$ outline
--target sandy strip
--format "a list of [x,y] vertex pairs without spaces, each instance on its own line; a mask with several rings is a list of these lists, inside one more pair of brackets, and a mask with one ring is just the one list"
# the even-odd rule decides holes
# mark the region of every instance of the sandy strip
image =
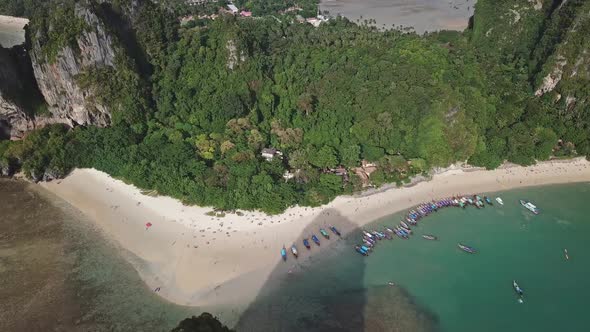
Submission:
[[29,21],[28,19],[16,17],[0,15],[0,46],[8,48],[21,44],[25,42],[25,34],[24,27]]
[[375,20],[374,26],[381,29],[388,29],[394,27],[412,27],[414,31],[421,34],[427,31],[450,30],[463,31],[468,25],[469,18],[473,15],[476,0],[320,0],[320,7],[321,11],[328,11],[331,16],[343,16],[354,22],[364,23],[363,21],[371,19]]
[[[256,212],[247,212],[242,216],[232,214],[219,218],[205,215],[211,208],[183,206],[179,201],[166,197],[152,197],[141,194],[138,189],[93,169],[78,169],[65,179],[41,185],[89,216],[108,234],[142,261],[137,267],[141,276],[152,289],[160,287],[159,295],[178,304],[201,306],[230,306],[242,308],[252,301],[263,286],[271,272],[283,269],[285,274],[306,258],[300,258],[297,264],[291,255],[287,263],[281,262],[279,251],[282,246],[297,243],[304,256],[309,255],[301,243],[302,235],[308,235],[312,230],[319,236],[317,229],[322,225],[334,224],[344,232],[423,202],[456,194],[489,192],[536,185],[590,181],[590,162],[579,158],[574,160],[546,162],[530,167],[507,166],[493,171],[453,169],[434,175],[432,179],[406,188],[396,188],[357,197],[343,196],[324,206],[317,208],[294,207],[277,216],[269,216]],[[154,225],[146,230],[145,222],[150,222]]]

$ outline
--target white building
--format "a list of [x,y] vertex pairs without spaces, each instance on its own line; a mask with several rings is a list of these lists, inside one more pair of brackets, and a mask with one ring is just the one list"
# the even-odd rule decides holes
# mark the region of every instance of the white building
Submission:
[[260,155],[268,161],[272,161],[275,156],[277,156],[282,157],[282,153],[279,151],[273,148],[263,148]]
[[227,5],[228,9],[234,14],[237,14],[239,10],[238,9],[235,5],[230,3],[230,4]]

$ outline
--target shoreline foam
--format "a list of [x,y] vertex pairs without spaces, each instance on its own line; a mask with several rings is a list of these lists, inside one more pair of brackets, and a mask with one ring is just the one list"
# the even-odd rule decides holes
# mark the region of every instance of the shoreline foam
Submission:
[[[169,301],[183,305],[232,308],[238,311],[246,307],[258,295],[271,273],[282,266],[285,274],[291,269],[295,269],[311,255],[301,244],[301,234],[305,234],[312,227],[319,236],[318,228],[334,224],[344,234],[371,222],[433,199],[459,194],[492,192],[521,187],[590,181],[590,162],[582,158],[542,162],[534,166],[526,167],[507,165],[495,170],[449,168],[426,181],[414,183],[407,187],[378,190],[369,194],[363,193],[353,196],[340,196],[330,203],[317,208],[293,207],[280,215],[270,216],[257,212],[245,212],[242,217],[232,213],[220,218],[206,215],[213,208],[186,206],[170,197],[154,197],[143,195],[140,190],[93,169],[78,169],[65,179],[40,185],[88,215],[105,233],[138,258],[141,264],[134,264],[142,278],[151,289],[160,288],[159,294]],[[302,254],[297,262],[290,255],[286,265],[280,258],[280,248],[296,242]],[[320,252],[317,247],[312,249],[311,254]],[[151,222],[152,226],[146,230],[146,222]]]

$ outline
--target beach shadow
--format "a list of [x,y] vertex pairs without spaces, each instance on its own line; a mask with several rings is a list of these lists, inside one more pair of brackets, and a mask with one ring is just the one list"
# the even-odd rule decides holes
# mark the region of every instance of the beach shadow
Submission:
[[[236,331],[242,332],[257,331],[327,331],[433,331],[438,330],[438,322],[436,316],[419,306],[409,293],[402,288],[386,284],[366,287],[365,280],[368,269],[368,261],[374,257],[364,257],[356,253],[353,246],[360,242],[361,230],[351,221],[341,215],[335,210],[327,209],[308,226],[297,239],[296,245],[302,254],[297,261],[290,254],[286,262],[279,262],[256,298],[242,314],[235,327]],[[302,243],[302,238],[309,238],[312,233],[320,237],[322,246],[327,246],[321,253],[306,256],[307,251]],[[331,233],[330,240],[322,239],[318,228],[324,228],[329,231],[328,225],[335,225],[344,235],[340,238]],[[311,252],[317,251],[317,247],[312,244]]]

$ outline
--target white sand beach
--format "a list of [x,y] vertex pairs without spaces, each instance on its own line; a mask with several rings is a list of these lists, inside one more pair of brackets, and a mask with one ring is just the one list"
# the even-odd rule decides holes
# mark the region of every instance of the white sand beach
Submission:
[[25,42],[25,33],[24,28],[26,24],[28,24],[29,20],[24,18],[0,15],[0,46],[5,48],[9,48],[14,46],[19,45]]
[[[136,255],[140,262],[134,262],[141,276],[150,288],[160,287],[159,294],[170,301],[180,304],[198,306],[230,306],[239,310],[253,300],[263,286],[271,272],[293,269],[294,273],[309,254],[301,244],[302,236],[312,229],[316,232],[321,225],[334,225],[346,233],[357,227],[429,200],[460,194],[490,192],[528,186],[590,181],[590,162],[582,158],[570,160],[543,162],[531,167],[507,166],[491,171],[473,169],[451,168],[435,176],[429,181],[421,182],[407,188],[394,188],[356,196],[343,196],[324,206],[316,208],[292,207],[282,214],[273,216],[247,211],[241,216],[230,214],[220,218],[206,215],[212,208],[186,206],[171,198],[145,196],[136,188],[93,169],[77,169],[64,180],[40,184],[87,215],[122,247]],[[298,243],[302,255],[297,262],[291,255],[285,264],[280,258],[280,250],[284,244],[288,247],[293,243]],[[151,227],[146,227],[147,222],[153,223]],[[314,247],[313,253],[320,252]]]

